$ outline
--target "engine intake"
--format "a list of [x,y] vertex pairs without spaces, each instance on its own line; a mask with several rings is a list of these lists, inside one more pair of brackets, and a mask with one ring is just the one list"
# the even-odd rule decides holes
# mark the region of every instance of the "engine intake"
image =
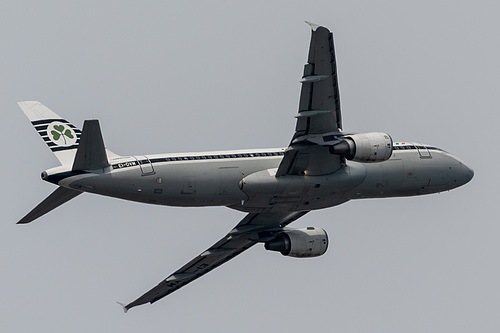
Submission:
[[265,249],[267,250],[280,252],[282,255],[301,258],[304,257],[314,257],[322,255],[325,253],[328,247],[328,237],[326,232],[324,229],[312,227],[307,228],[293,229],[287,229],[283,232],[278,234],[277,237],[265,243]]
[[393,148],[393,142],[391,137],[387,133],[374,132],[372,133],[367,133],[350,135],[344,136],[342,141],[330,147],[330,152],[333,154],[342,156],[349,160],[366,163],[375,162],[380,162],[388,160],[391,157]]

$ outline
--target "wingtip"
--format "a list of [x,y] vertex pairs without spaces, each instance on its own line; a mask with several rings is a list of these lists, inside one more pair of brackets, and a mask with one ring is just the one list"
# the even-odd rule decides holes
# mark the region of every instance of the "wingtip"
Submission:
[[116,302],[121,306],[122,306],[124,313],[127,313],[128,311],[128,307],[127,309],[126,304],[120,302]]
[[19,220],[16,224],[23,225],[23,224],[27,224],[33,221],[34,219],[29,217],[28,215],[30,214],[27,214],[26,216]]
[[42,104],[38,101],[21,101],[17,102],[17,104],[19,107],[28,106],[26,107],[31,107],[37,104]]
[[315,30],[320,27],[320,25],[307,21],[304,22],[309,25],[313,31],[317,31]]

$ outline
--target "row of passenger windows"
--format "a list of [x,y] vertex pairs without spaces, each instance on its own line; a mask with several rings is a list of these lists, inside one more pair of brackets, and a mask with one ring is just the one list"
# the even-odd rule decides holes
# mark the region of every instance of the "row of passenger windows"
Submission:
[[[409,145],[405,145],[403,146],[394,146],[393,149],[396,150],[404,150],[413,149],[417,149],[417,146]],[[423,146],[418,146],[418,149],[425,149],[425,147]]]
[[150,161],[154,163],[155,162],[182,161],[189,160],[198,160],[221,159],[235,158],[256,157],[263,157],[276,156],[280,156],[284,155],[284,152],[269,152],[265,153],[251,153],[235,154],[213,155],[194,156],[176,157],[163,158],[151,159]]
[[393,146],[394,151],[395,150],[400,150],[417,149],[424,149],[433,150],[444,151],[441,149],[436,147],[424,146],[405,145],[404,145],[402,146]]
[[[264,153],[250,153],[234,154],[212,155],[192,156],[176,157],[160,158],[150,159],[151,163],[160,162],[180,161],[195,160],[203,160],[222,159],[241,158],[258,157],[262,157],[283,156],[285,152],[266,152]],[[435,147],[426,146],[403,145],[397,145],[392,148],[395,150],[425,149],[443,151],[442,149]],[[138,162],[141,164],[145,164],[149,163],[149,160],[142,160]]]

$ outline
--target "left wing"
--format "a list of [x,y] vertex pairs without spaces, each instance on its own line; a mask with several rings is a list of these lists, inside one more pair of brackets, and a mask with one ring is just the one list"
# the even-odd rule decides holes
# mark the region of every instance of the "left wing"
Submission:
[[300,81],[302,84],[295,133],[275,176],[294,175],[322,175],[332,173],[340,168],[342,160],[340,156],[330,154],[329,146],[337,142],[337,138],[342,135],[341,130],[342,126],[335,52],[332,33],[326,28],[307,22],[312,27],[312,32],[308,57],[308,62],[304,67],[303,77]]
[[132,307],[148,303],[153,303],[193,281],[240,254],[257,243],[277,232],[282,231],[282,228],[299,218],[307,213],[307,211],[300,212],[272,213],[250,213],[224,237],[212,246],[162,281],[155,287],[134,301],[126,305],[122,305],[126,313]]

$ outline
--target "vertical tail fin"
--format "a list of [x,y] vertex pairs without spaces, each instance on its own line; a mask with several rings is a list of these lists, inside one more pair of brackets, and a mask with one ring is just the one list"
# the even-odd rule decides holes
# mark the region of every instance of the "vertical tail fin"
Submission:
[[58,159],[62,165],[71,165],[74,161],[80,138],[81,131],[73,125],[37,101],[26,101],[24,102],[19,102],[18,105],[30,120],[35,129]]
[[[106,168],[110,166],[108,157],[114,158],[116,155],[105,148],[98,120],[85,120],[82,131],[40,103],[35,101],[18,102],[19,106],[30,120],[35,129],[58,159],[63,166],[68,167],[68,170],[94,170]],[[59,187],[51,194],[17,223],[22,224],[31,222],[84,192],[62,187]]]

